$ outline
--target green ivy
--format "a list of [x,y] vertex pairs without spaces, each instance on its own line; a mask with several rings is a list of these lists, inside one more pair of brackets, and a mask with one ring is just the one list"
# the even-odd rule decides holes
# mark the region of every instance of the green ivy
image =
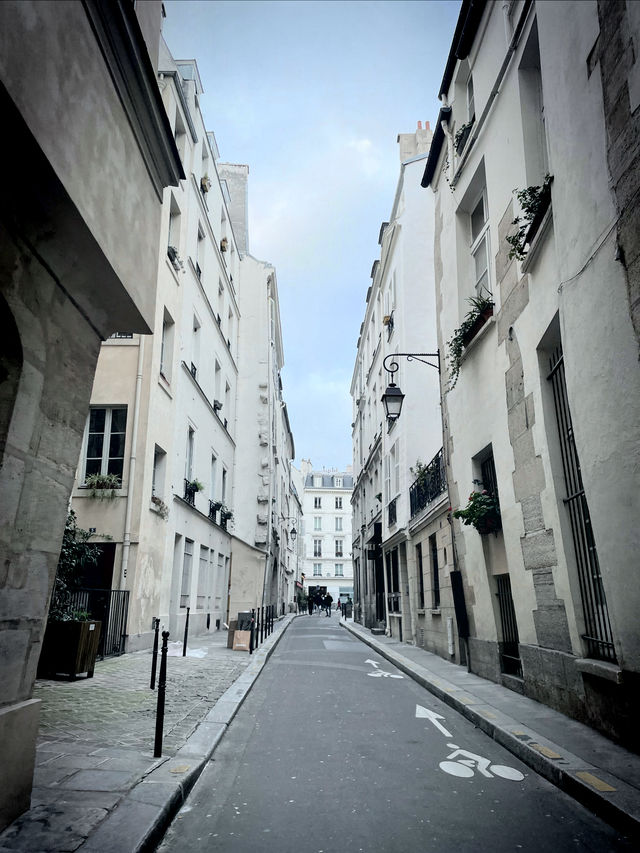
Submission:
[[548,201],[551,183],[553,179],[551,175],[547,174],[544,179],[543,184],[538,186],[530,186],[523,190],[514,190],[522,211],[522,216],[516,216],[511,224],[519,226],[516,233],[505,238],[511,248],[508,255],[509,259],[516,258],[521,261],[526,257],[525,247],[527,234],[533,221],[538,213]]
[[74,609],[72,602],[72,594],[79,588],[84,569],[96,565],[100,554],[99,546],[88,543],[92,534],[77,526],[77,520],[76,513],[71,509],[66,521],[48,617],[49,621],[67,621],[76,620],[85,621],[91,617],[87,612]]

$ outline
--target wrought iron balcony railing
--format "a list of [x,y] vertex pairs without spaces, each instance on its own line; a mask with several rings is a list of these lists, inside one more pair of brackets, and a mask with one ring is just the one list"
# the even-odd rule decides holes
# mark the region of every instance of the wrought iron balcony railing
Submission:
[[447,486],[442,447],[412,484],[409,491],[411,518],[416,515],[444,492]]

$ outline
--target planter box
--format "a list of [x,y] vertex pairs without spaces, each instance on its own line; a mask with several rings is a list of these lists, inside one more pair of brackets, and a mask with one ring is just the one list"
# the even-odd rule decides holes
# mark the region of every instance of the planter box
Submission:
[[493,307],[485,309],[482,313],[478,315],[471,327],[463,337],[463,343],[466,348],[469,344],[487,322],[493,314]]
[[476,530],[482,535],[486,535],[499,532],[502,528],[500,517],[487,516],[476,524]]
[[89,679],[93,676],[101,629],[101,621],[69,621],[67,622],[52,622],[47,626],[38,667],[38,676],[67,675],[72,681],[78,674],[85,673]]

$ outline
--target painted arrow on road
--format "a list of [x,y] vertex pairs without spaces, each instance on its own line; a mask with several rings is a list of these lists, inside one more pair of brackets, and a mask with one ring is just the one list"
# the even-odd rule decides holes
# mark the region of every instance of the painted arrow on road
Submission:
[[444,735],[449,738],[452,737],[451,733],[438,721],[446,719],[444,717],[420,705],[416,705],[416,718],[426,718]]

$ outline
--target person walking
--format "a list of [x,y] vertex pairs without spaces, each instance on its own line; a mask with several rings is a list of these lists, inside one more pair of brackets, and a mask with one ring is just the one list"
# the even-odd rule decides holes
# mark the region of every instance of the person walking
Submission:
[[308,615],[312,615],[313,613],[313,596],[309,593],[307,600]]
[[331,607],[333,599],[330,593],[328,592],[325,597],[325,608],[326,616],[331,617]]

